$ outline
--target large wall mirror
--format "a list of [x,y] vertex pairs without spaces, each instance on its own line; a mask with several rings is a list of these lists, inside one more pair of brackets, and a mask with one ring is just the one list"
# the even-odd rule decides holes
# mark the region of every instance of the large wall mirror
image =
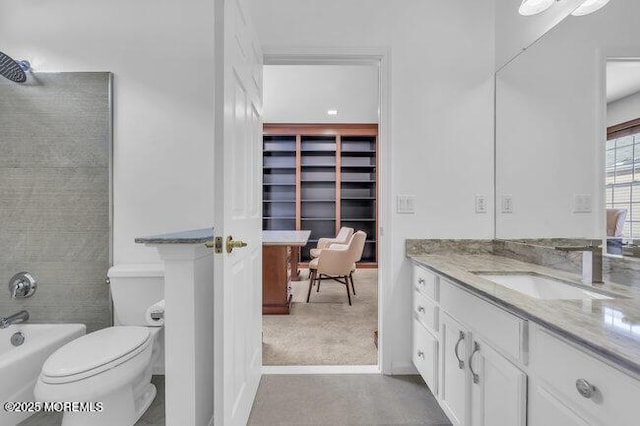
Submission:
[[611,0],[607,6],[595,13],[580,17],[570,16],[496,73],[496,239],[567,238],[608,239],[611,254],[633,254],[633,238],[640,239],[640,126],[633,128],[640,116],[640,30],[638,23],[640,3],[636,0]]

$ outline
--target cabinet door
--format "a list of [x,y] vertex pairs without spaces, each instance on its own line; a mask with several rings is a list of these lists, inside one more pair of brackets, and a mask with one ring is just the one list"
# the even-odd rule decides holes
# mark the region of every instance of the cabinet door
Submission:
[[467,350],[470,339],[470,333],[456,321],[446,314],[442,314],[441,324],[441,363],[440,400],[441,406],[454,426],[467,426],[468,385],[467,362],[468,357]]
[[417,369],[434,396],[438,395],[437,379],[438,363],[438,341],[417,319],[413,319],[413,362]]
[[471,426],[526,426],[527,388],[527,375],[481,340],[474,338],[469,361],[469,370],[471,378]]
[[529,426],[589,426],[589,423],[584,420],[577,414],[569,408],[549,391],[542,387],[534,383],[530,386],[529,401]]

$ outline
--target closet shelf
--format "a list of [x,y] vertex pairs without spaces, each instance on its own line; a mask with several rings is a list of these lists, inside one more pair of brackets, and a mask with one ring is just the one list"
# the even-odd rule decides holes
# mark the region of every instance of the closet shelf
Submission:
[[[312,231],[312,238],[300,252],[303,262],[310,260],[310,251],[321,237],[334,237],[338,226],[348,226],[368,233],[362,258],[364,263],[375,266],[377,259],[377,200],[376,196],[378,167],[377,162],[377,124],[352,124],[344,125],[332,123],[328,124],[265,124],[263,173],[266,179],[279,179],[291,181],[295,172],[296,183],[267,183],[264,187],[263,213],[266,217],[263,223],[265,230],[284,230],[307,229]],[[284,200],[269,200],[270,195]]]

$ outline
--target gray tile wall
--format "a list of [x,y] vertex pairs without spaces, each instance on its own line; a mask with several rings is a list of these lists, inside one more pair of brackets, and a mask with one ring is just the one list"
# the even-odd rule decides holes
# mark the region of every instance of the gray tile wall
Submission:
[[[32,322],[77,322],[86,324],[89,331],[110,326],[110,302],[108,288],[104,281],[110,264],[109,253],[110,236],[109,221],[109,162],[111,138],[110,73],[36,73],[22,86],[0,77],[0,316],[6,316],[24,308],[30,312]],[[27,270],[38,278],[39,284],[36,294],[31,298],[11,301],[7,285],[14,273]]]

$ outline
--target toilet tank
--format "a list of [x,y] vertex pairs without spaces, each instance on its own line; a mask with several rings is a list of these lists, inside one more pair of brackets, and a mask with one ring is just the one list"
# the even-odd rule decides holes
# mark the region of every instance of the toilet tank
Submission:
[[119,264],[110,268],[108,272],[110,287],[114,308],[114,325],[147,326],[145,319],[145,313],[148,307],[164,298],[164,264]]

